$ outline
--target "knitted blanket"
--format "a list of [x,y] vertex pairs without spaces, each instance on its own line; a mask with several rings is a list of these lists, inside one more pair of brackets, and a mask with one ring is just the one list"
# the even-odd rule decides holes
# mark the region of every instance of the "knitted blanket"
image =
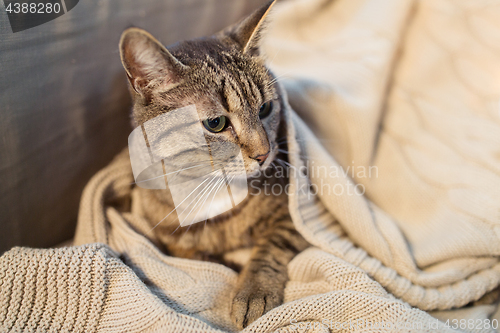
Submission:
[[[497,63],[500,3],[487,0],[336,0],[290,0],[278,5],[264,46],[272,66],[288,92],[290,104],[285,106],[291,168],[289,192],[290,211],[296,228],[313,246],[293,259],[288,268],[289,277],[283,305],[268,312],[243,331],[248,332],[302,332],[443,331],[491,332],[498,326],[498,286],[500,282],[500,157],[498,148],[500,141],[500,70]],[[229,317],[229,306],[237,275],[233,270],[219,264],[169,257],[160,252],[146,237],[150,227],[134,207],[139,200],[130,189],[133,179],[127,152],[123,153],[91,179],[83,194],[74,246],[55,249],[14,248],[0,257],[0,331],[42,332],[224,332],[236,330]]]

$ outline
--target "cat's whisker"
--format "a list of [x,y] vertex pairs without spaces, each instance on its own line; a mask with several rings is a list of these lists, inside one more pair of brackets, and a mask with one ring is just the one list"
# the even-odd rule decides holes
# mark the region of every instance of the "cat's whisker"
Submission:
[[[214,200],[215,196],[220,190],[225,183],[225,181],[224,179],[220,179],[214,186],[212,190],[216,189],[213,196],[208,210],[207,215],[209,214]],[[203,233],[204,233],[207,226],[206,223],[207,222],[209,218],[207,218],[204,222],[204,228]],[[231,180],[235,177],[233,175],[233,177]]]
[[193,224],[190,224],[187,229],[181,237],[184,237],[187,233]]
[[286,150],[282,149],[278,149],[279,152],[289,155],[293,155],[303,158],[308,158],[308,156],[293,152],[290,152]]
[[181,224],[179,224],[179,226],[170,234],[172,235],[180,228]]
[[276,162],[278,162],[280,166],[286,170],[290,169],[283,163],[284,161],[280,159],[279,160],[277,157]]
[[286,74],[283,74],[274,78],[268,83],[268,87],[269,87],[276,82],[281,78],[285,76],[288,73],[284,73]]
[[[224,179],[220,179],[219,184],[218,184],[216,189],[215,190],[213,198],[212,196],[212,201],[210,202],[209,213],[212,208],[212,205],[214,201],[215,197],[215,196],[220,190],[225,183]],[[206,226],[206,225],[208,218],[205,221],[205,228]]]
[[[206,190],[206,188],[201,192],[194,198],[193,199],[179,215],[182,215],[185,211],[201,193]],[[170,234],[172,235],[180,228],[185,220],[189,215],[191,212],[179,223],[179,226]],[[216,180],[216,176],[213,176],[210,181],[208,185],[207,183],[207,189],[209,185],[215,178]],[[190,224],[187,230],[191,227],[192,224]],[[187,198],[187,197],[182,201],[184,202]],[[188,197],[193,193],[192,191]],[[184,234],[182,237],[186,234],[184,232]],[[197,189],[199,187],[198,185]],[[181,203],[182,205],[182,202]]]
[[286,72],[276,77],[267,84],[267,88],[271,88],[270,87],[281,79],[287,77],[285,76],[291,72],[289,71]]
[[297,171],[297,168],[288,162],[285,161],[280,159],[276,159],[280,161],[281,161],[286,165],[291,168]]
[[[208,180],[208,178],[201,183],[187,196],[182,201],[179,205],[180,205],[185,201],[201,186]],[[171,212],[166,215],[168,216],[166,216],[153,227],[150,231],[154,230],[157,226],[165,220],[171,213],[175,211],[175,207]]]
[[272,87],[272,85],[279,81],[279,79],[275,79],[277,78],[274,79],[268,83],[266,88],[268,89]]
[[[196,196],[186,208],[187,209],[193,202],[198,197],[200,197],[196,202],[190,211],[186,216],[184,220],[179,224],[181,225],[189,215],[190,216],[193,211],[198,205],[198,204],[203,197],[204,197],[205,193],[207,193],[203,202],[204,203],[198,206],[200,207],[198,210],[196,215],[195,216],[199,213],[199,209],[201,209],[208,198],[211,191],[219,182],[222,186],[226,181],[227,180],[222,177],[214,176],[210,182],[205,189]],[[217,182],[212,184],[213,180],[217,178],[216,177],[220,178],[216,181]],[[229,180],[228,179],[227,183],[230,183],[235,176],[234,176]],[[182,214],[183,214],[185,210],[181,213]],[[219,190],[218,188],[216,194]],[[213,200],[212,198],[212,202],[213,204]]]
[[280,164],[280,166],[284,167],[286,170],[287,166],[283,164],[283,160],[282,160],[278,158],[276,158],[275,161]]
[[[220,184],[222,183],[223,179],[220,179],[213,187],[210,192],[209,195],[210,195],[213,190],[215,190],[214,194],[212,197],[211,204],[210,202],[209,208],[207,212],[207,215],[209,215],[211,209],[215,196],[218,192],[220,188]],[[208,221],[209,217],[206,218],[204,222],[204,226],[203,233],[205,233],[206,223]]]
[[[205,199],[202,204],[201,203],[199,210],[198,209],[197,214],[199,213],[200,209],[202,209],[205,204],[207,200],[211,195],[213,191],[220,183],[224,181],[223,177],[222,179],[221,177],[215,184],[211,185],[209,190],[205,197]],[[213,198],[214,200],[216,193],[219,191],[215,191],[213,196],[208,210],[207,211],[207,215],[209,215],[213,201]],[[208,217],[205,221],[205,226],[206,224],[207,219],[208,221]]]
[[282,142],[278,142],[277,145],[280,146],[284,145],[288,145],[288,141],[284,141]]
[[196,206],[199,201],[203,198],[203,194],[210,188],[210,184],[219,176],[215,175],[213,175],[210,181],[202,191],[196,195],[196,196],[186,207],[179,215],[182,215],[193,203],[198,197],[200,197],[196,202],[189,212],[181,222],[180,225],[182,225],[186,219],[190,216],[193,210]]
[[175,207],[174,209],[172,209],[170,213],[169,213],[160,221],[152,228],[151,227],[150,232],[152,231],[169,216],[175,211]]
[[288,167],[294,169],[292,170],[298,171],[296,167],[289,163],[281,159],[277,158],[276,161],[278,161],[283,166],[282,162],[283,163],[285,164],[285,168],[287,165]]

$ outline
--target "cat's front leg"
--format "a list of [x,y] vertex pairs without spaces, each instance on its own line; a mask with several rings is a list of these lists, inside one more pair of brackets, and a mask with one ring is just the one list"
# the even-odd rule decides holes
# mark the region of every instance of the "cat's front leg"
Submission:
[[303,238],[295,229],[291,220],[288,218],[275,222],[266,237],[261,238],[253,250],[250,260],[239,275],[238,282],[232,302],[231,309],[231,317],[238,327],[240,329],[244,328],[268,311],[282,304],[283,300],[285,285],[288,279],[287,266],[291,259],[298,253],[308,247],[308,243]]

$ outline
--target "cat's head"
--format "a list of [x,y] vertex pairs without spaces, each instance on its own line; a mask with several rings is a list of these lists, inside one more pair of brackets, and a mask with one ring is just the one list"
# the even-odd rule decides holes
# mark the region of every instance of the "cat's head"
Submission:
[[236,144],[241,150],[247,174],[251,176],[268,167],[277,154],[278,146],[277,142],[282,100],[272,73],[265,66],[259,48],[259,44],[268,14],[274,2],[273,0],[239,23],[213,36],[178,43],[166,48],[146,31],[136,28],[127,29],[122,35],[120,43],[120,52],[123,65],[129,79],[133,103],[132,121],[136,127],[158,116],[188,105],[195,105],[207,142],[230,142]]

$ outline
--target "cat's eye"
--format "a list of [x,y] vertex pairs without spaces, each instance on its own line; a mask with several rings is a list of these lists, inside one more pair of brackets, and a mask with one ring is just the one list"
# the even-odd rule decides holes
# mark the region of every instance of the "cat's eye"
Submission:
[[270,114],[272,110],[272,101],[268,101],[261,105],[259,112],[259,118],[261,119],[265,118],[270,115]]
[[216,118],[203,120],[203,124],[207,130],[211,132],[216,133],[220,132],[226,127],[227,119],[225,116],[221,116]]

